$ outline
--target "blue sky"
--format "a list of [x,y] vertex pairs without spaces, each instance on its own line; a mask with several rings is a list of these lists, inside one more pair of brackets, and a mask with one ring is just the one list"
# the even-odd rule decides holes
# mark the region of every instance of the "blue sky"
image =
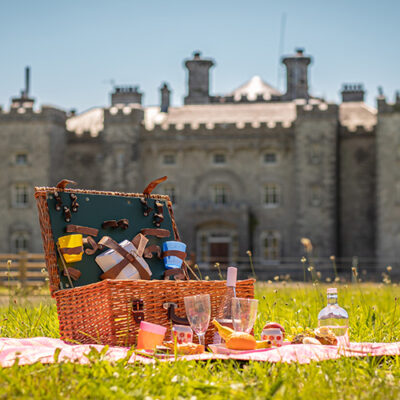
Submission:
[[[339,0],[335,1],[254,1],[214,0],[190,1],[81,0],[55,1],[2,0],[0,4],[0,43],[2,54],[0,65],[0,105],[8,107],[11,96],[17,95],[23,86],[23,70],[26,64],[32,67],[32,94],[40,104],[52,104],[68,110],[74,108],[80,111],[96,106],[109,104],[110,79],[119,84],[137,84],[144,93],[144,104],[149,105],[159,104],[158,89],[163,81],[167,81],[173,89],[173,105],[181,104],[186,88],[186,75],[182,62],[196,50],[201,50],[203,55],[215,59],[217,66],[212,70],[211,91],[215,94],[225,94],[257,74],[274,86],[278,85],[279,66],[279,40],[282,15],[287,15],[283,49],[285,54],[290,53],[297,47],[303,47],[314,57],[310,71],[311,93],[338,102],[340,86],[345,82],[362,82],[367,90],[367,102],[374,106],[378,85],[383,86],[385,94],[392,100],[396,89],[400,89],[400,54],[399,50],[400,28],[400,1],[378,1]],[[285,80],[280,78],[280,90],[284,87]]]

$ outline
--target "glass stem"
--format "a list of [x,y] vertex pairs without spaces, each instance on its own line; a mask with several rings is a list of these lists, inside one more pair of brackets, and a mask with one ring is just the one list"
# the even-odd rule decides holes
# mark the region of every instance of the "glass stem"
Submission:
[[205,335],[204,333],[202,334],[198,334],[199,342],[201,345],[205,346]]

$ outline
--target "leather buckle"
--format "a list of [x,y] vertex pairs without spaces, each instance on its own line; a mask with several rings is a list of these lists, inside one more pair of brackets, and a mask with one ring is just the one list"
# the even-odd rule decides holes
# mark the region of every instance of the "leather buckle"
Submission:
[[136,323],[139,323],[144,320],[143,304],[143,300],[139,299],[133,299],[132,301],[133,317]]

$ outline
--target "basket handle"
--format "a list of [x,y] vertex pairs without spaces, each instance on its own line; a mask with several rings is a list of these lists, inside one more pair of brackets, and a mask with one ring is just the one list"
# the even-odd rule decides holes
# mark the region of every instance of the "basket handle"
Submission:
[[149,197],[150,195],[157,185],[167,180],[167,176],[165,176],[154,180],[148,184],[146,188],[143,191],[143,195],[144,193],[145,197]]
[[169,320],[176,324],[183,325],[190,325],[188,320],[185,316],[184,318],[180,317],[175,314],[175,309],[178,305],[172,302],[168,302],[163,304],[163,308],[167,310],[167,315]]

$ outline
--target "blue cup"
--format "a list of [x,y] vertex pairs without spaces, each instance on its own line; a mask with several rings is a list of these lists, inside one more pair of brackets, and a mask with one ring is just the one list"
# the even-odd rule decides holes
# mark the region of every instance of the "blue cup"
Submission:
[[[186,250],[186,244],[183,243],[178,241],[165,241],[162,248],[164,254],[166,251],[177,251],[182,253],[182,257]],[[183,261],[183,259],[173,255],[170,255],[163,257],[165,266],[166,269],[181,268]]]

